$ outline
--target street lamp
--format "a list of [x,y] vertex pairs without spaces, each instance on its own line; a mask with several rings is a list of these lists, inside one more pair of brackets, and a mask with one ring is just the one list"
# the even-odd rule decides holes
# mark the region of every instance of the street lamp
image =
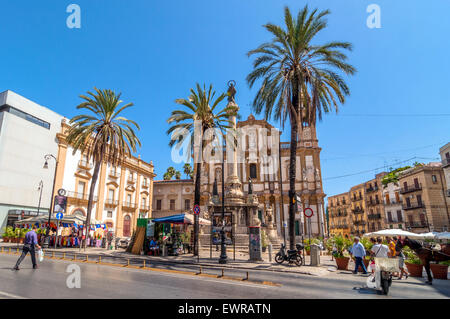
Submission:
[[58,165],[58,161],[55,156],[52,155],[52,154],[48,154],[44,156],[45,162],[43,167],[44,169],[48,169],[48,161],[52,158],[54,159],[56,164],[55,167],[53,183],[50,205],[48,221],[47,229],[45,238],[43,246],[48,249],[49,243],[49,238],[50,226],[51,216],[53,209],[53,196],[55,189],[56,176]]
[[37,215],[39,216],[41,202],[43,187],[43,183],[42,179],[39,183],[38,189],[40,192],[39,201]]

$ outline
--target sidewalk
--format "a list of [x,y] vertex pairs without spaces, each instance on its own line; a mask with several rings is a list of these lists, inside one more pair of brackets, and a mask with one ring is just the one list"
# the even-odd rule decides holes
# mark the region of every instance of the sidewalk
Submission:
[[[301,267],[294,265],[290,265],[285,262],[280,265],[275,263],[274,259],[270,263],[267,251],[262,254],[263,261],[259,262],[248,262],[248,253],[241,250],[236,250],[235,260],[233,260],[233,249],[227,249],[227,264],[218,264],[220,252],[213,249],[211,259],[209,249],[200,249],[200,254],[199,258],[195,257],[191,254],[186,254],[178,256],[152,256],[136,255],[126,252],[125,249],[109,250],[102,248],[87,247],[86,250],[77,248],[72,248],[44,249],[47,255],[56,252],[59,254],[66,253],[69,255],[76,254],[80,256],[84,255],[100,257],[98,256],[124,259],[143,260],[147,262],[154,262],[158,263],[195,265],[209,267],[221,267],[239,269],[258,270],[278,272],[283,272],[312,275],[315,276],[323,276],[336,271],[336,266],[335,262],[331,260],[331,256],[320,256],[320,266],[309,266],[310,262],[310,257],[306,255],[306,259]],[[8,250],[10,246],[13,251],[19,246],[17,244],[5,243],[0,243],[0,247]],[[273,257],[275,256],[276,252],[272,252]]]

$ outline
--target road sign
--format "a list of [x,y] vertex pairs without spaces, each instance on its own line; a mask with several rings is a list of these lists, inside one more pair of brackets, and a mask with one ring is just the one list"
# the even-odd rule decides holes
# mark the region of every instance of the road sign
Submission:
[[59,221],[60,220],[63,218],[63,214],[60,212],[59,211],[56,215],[56,217]]
[[285,220],[283,223],[283,227],[286,228],[287,227],[287,223]]
[[194,205],[193,210],[193,211],[195,215],[199,215],[200,213],[200,206],[198,205]]
[[310,218],[314,215],[312,214],[314,214],[312,209],[310,208],[306,208],[305,207],[304,212],[305,217]]

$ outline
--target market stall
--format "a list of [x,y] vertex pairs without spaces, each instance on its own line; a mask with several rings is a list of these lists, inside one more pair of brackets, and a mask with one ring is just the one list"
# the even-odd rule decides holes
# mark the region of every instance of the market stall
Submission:
[[15,222],[16,228],[26,228],[30,229],[35,224],[38,228],[38,240],[42,243],[45,236],[48,225],[50,229],[50,239],[49,246],[51,247],[55,246],[55,241],[57,247],[79,247],[83,239],[86,239],[86,246],[97,247],[103,247],[106,245],[105,240],[106,234],[108,230],[106,225],[101,223],[102,222],[94,221],[90,226],[88,234],[85,238],[85,232],[83,232],[85,220],[84,216],[76,215],[69,215],[57,220],[56,216],[52,216],[49,223],[48,217],[42,216],[38,216]]
[[[193,231],[192,226],[194,223],[195,219],[194,215],[188,213],[179,214],[151,220],[156,225],[153,237],[157,239],[162,254],[165,255],[167,250],[167,255],[178,255],[187,251],[190,251],[192,246],[191,240]],[[199,225],[211,225],[210,221],[199,217]]]

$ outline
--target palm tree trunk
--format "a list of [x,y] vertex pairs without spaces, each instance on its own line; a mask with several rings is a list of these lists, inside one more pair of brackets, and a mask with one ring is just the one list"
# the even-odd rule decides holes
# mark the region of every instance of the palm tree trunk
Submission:
[[85,221],[86,236],[83,245],[84,250],[86,247],[86,239],[88,238],[90,227],[91,212],[93,204],[94,192],[100,169],[102,160],[98,160],[95,164],[94,170],[91,182],[88,201],[87,211],[86,222]]
[[[298,123],[295,115],[291,110],[290,115],[291,128],[290,151],[289,178],[289,221],[288,225],[289,235],[289,244],[291,250],[295,249],[295,229],[294,225],[295,221],[295,206],[296,204],[294,199],[295,197],[296,166],[296,158],[298,130]],[[298,91],[294,89],[292,97],[292,104],[296,109],[299,113],[298,102],[299,102]]]
[[[198,164],[197,162],[197,167],[195,181],[194,201],[194,205],[200,205],[200,187],[201,167],[201,162],[199,162]],[[198,242],[199,236],[198,234],[199,230],[198,219],[198,215],[194,215],[194,256],[198,256],[199,251]]]

